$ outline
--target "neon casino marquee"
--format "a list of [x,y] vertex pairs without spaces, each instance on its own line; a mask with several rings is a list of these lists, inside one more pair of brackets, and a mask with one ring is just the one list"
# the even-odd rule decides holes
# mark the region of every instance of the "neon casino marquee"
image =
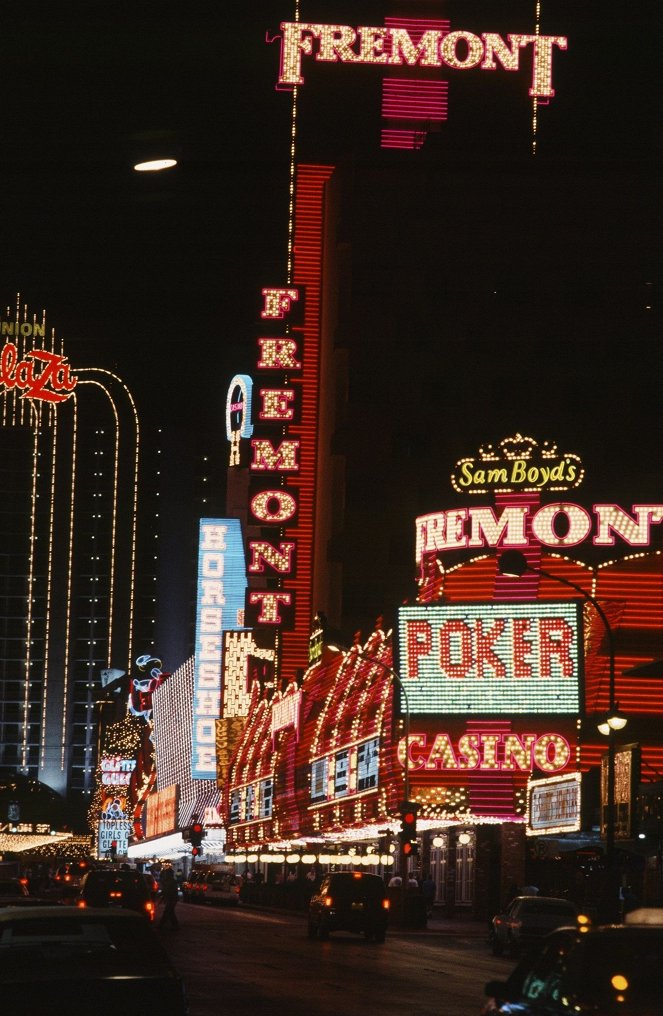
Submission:
[[447,714],[576,713],[581,709],[582,623],[581,603],[573,601],[564,602],[419,605],[404,606],[399,609],[398,628],[399,670],[405,685],[410,712],[417,714]]
[[531,525],[531,534],[542,546],[558,548],[574,547],[590,538],[594,546],[613,547],[619,539],[629,546],[641,548],[650,546],[652,526],[663,523],[663,504],[636,504],[628,511],[613,503],[595,504],[591,513],[581,505],[567,502],[556,502],[542,506],[531,515],[528,504],[504,505],[498,513],[491,507],[456,508],[416,518],[416,560],[419,565],[425,555],[442,551],[488,547],[506,549],[511,548],[522,549],[530,545],[527,526]]

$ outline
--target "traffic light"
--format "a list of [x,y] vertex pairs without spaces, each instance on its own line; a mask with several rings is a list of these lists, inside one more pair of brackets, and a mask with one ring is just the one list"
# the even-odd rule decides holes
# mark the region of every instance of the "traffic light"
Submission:
[[401,820],[401,831],[399,835],[403,855],[407,858],[412,857],[416,857],[418,852],[417,833],[417,813],[419,806],[416,802],[402,802],[400,806]]
[[203,851],[201,846],[193,846],[192,849],[192,855],[194,859],[199,857],[202,856]]
[[202,841],[205,835],[205,831],[203,825],[198,821],[194,821],[189,828],[189,841],[191,842],[194,856],[199,856],[202,852],[201,847]]

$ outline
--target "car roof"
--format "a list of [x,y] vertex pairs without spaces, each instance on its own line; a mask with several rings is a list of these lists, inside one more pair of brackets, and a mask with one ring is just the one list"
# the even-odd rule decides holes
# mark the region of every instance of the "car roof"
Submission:
[[525,895],[514,898],[513,902],[526,902],[550,904],[562,904],[572,908],[576,907],[575,903],[572,901],[563,897],[556,897],[536,895]]
[[49,917],[56,919],[68,917],[74,917],[83,921],[102,920],[138,922],[141,927],[145,924],[144,918],[140,914],[123,909],[111,910],[103,908],[67,906],[57,904],[24,908],[3,908],[0,912],[0,925],[17,921],[33,921],[39,918],[47,919]]

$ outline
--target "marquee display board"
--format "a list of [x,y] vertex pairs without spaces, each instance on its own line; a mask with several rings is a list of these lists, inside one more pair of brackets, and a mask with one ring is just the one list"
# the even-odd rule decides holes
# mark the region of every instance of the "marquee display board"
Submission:
[[399,672],[404,685],[410,714],[451,713],[492,714],[533,713],[578,713],[582,707],[582,605],[576,601],[556,602],[408,605],[399,608],[398,632]]
[[531,780],[528,784],[528,824],[525,831],[528,836],[580,831],[581,825],[581,775],[578,771],[564,775],[541,780]]

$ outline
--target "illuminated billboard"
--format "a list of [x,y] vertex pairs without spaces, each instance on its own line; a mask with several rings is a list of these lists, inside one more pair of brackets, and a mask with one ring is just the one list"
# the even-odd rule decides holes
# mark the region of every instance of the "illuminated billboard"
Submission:
[[546,779],[530,780],[528,784],[528,823],[525,833],[529,836],[580,831],[581,825],[581,775],[578,771],[564,775]]
[[216,779],[216,741],[215,724],[221,713],[223,632],[244,628],[244,602],[247,583],[243,541],[240,522],[236,519],[201,519],[200,527],[197,599],[191,774],[194,779]]
[[582,616],[580,603],[576,601],[560,602],[408,605],[399,609],[398,629],[399,669],[410,712],[416,714],[449,713],[469,714],[554,713],[577,713],[581,708],[582,644]]

